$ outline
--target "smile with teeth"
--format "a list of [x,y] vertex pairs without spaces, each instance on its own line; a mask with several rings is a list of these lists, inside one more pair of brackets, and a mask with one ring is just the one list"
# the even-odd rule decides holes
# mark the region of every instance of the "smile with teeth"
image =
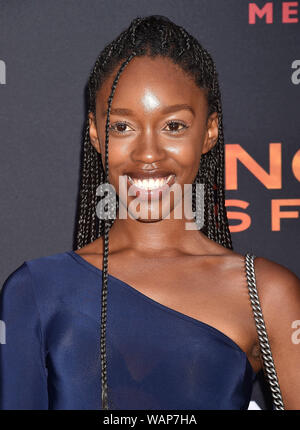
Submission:
[[168,185],[171,180],[176,175],[172,174],[167,177],[158,178],[154,179],[153,178],[145,179],[141,180],[141,179],[130,178],[132,177],[128,176],[128,179],[131,184],[136,186],[138,188],[144,190],[152,190],[159,189],[165,186],[166,185]]

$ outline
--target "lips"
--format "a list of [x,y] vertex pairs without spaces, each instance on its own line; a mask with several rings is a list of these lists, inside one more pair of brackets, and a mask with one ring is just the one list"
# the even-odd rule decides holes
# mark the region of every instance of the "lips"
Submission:
[[161,169],[149,170],[144,170],[139,170],[126,172],[124,173],[134,179],[139,179],[143,180],[144,179],[148,179],[153,178],[151,179],[165,178],[169,176],[170,175],[174,174],[173,172]]
[[157,171],[144,171],[130,172],[126,173],[128,186],[134,195],[139,198],[139,200],[143,201],[152,199],[151,201],[159,199],[161,194],[162,195],[168,191],[170,187],[174,184],[176,175],[170,172],[164,171]]
[[130,183],[141,189],[152,190],[162,188],[164,185],[168,184],[174,175],[173,176],[172,174],[167,177],[149,178],[142,179],[132,178],[129,175],[128,178]]

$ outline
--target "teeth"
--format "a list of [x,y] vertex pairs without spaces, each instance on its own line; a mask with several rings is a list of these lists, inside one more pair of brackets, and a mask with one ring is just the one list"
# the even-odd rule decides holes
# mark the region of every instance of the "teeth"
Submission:
[[155,189],[160,188],[167,184],[173,175],[172,174],[165,178],[152,179],[154,178],[140,180],[142,179],[134,179],[129,176],[128,177],[131,184],[133,184],[139,188],[148,190],[149,189]]

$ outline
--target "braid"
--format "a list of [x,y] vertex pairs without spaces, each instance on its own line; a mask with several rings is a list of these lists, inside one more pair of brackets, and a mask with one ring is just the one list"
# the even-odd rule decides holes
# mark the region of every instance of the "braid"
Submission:
[[[109,234],[110,227],[105,218],[104,223],[104,246],[103,259],[102,282],[102,294],[101,329],[101,339],[100,343],[101,347],[102,391],[102,403],[103,409],[108,409],[107,380],[106,346],[105,338],[106,334],[107,299],[108,264],[109,238],[108,232]],[[106,125],[105,152],[105,182],[108,182],[109,175],[108,152],[109,130],[109,124],[111,105],[112,101],[119,78],[123,70],[133,57],[135,56],[134,52],[121,66],[112,85],[111,93],[108,100],[108,107]]]
[[[224,144],[222,107],[217,74],[215,65],[209,53],[203,48],[199,42],[182,27],[178,26],[164,16],[153,15],[144,18],[138,17],[133,20],[128,28],[102,50],[95,63],[88,81],[89,111],[96,115],[96,96],[103,83],[122,62],[113,83],[108,101],[108,105],[105,132],[105,166],[103,166],[101,156],[90,142],[88,118],[85,125],[79,198],[78,203],[78,217],[76,223],[76,248],[79,249],[98,238],[103,237],[102,291],[101,306],[101,337],[100,341],[102,409],[109,409],[108,396],[106,350],[106,339],[107,301],[109,238],[109,232],[114,220],[110,218],[100,219],[96,216],[96,191],[100,184],[109,183],[108,147],[109,135],[109,122],[112,101],[118,81],[122,72],[134,56],[147,56],[154,57],[158,55],[167,57],[177,64],[188,74],[193,77],[197,86],[206,90],[209,109],[208,115],[216,111],[218,115],[218,141],[208,152],[202,155],[198,171],[192,187],[192,207],[195,212],[196,190],[196,184],[204,184],[204,224],[200,231],[209,238],[229,249],[233,249],[225,205],[224,170]],[[113,205],[113,201],[109,195],[109,210]],[[118,209],[118,195],[116,203]]]

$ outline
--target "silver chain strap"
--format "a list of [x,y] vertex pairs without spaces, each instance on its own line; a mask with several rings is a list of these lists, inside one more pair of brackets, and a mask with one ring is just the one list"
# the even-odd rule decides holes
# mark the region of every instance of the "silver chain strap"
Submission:
[[274,363],[263,317],[257,292],[256,284],[256,280],[254,268],[254,263],[255,255],[246,252],[245,257],[245,266],[248,284],[249,294],[255,321],[260,347],[261,354],[263,359],[264,371],[267,376],[269,383],[275,408],[275,410],[284,410],[284,406],[278,380]]

